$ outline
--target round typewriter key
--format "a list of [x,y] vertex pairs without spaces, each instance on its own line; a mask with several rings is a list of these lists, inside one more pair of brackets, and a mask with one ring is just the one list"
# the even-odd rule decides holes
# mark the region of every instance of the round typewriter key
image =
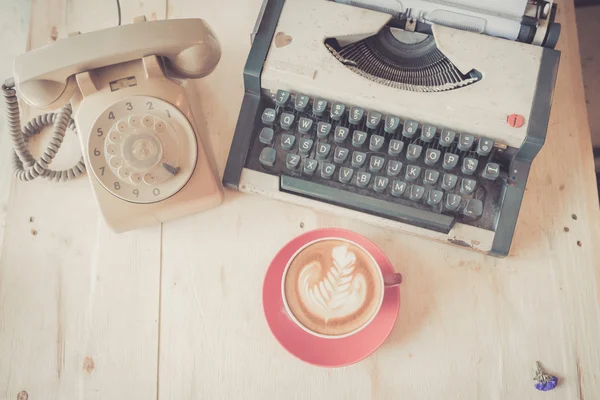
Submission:
[[509,125],[515,128],[519,128],[523,126],[524,124],[524,117],[520,115],[514,114],[512,114],[508,116],[507,121]]
[[322,116],[327,106],[327,101],[323,99],[315,99],[313,103],[313,114],[314,114],[318,116]]

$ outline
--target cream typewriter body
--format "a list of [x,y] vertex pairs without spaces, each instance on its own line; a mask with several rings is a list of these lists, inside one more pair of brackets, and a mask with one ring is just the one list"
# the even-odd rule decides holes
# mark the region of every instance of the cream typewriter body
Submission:
[[446,9],[451,2],[422,2],[426,7],[418,12],[395,1],[268,0],[265,5],[245,71],[246,91],[223,182],[230,187],[354,218],[503,257],[508,254],[532,160],[544,143],[560,53],[550,48],[558,38],[557,25],[550,22],[556,9],[549,3],[532,4],[522,0],[508,2],[522,5],[521,18],[503,15],[499,10],[486,14],[488,24],[460,1],[454,11]]
[[[113,230],[120,232],[176,218],[216,206],[222,201],[222,192],[206,156],[182,82],[188,78],[199,78],[211,73],[220,59],[220,50],[216,40],[205,23],[198,19],[147,22],[141,19],[136,23],[84,34],[73,35],[48,46],[23,54],[15,60],[15,80],[17,92],[29,104],[39,108],[51,109],[64,106],[55,118],[55,143],[60,144],[71,109],[80,140],[83,158],[96,199],[106,221]],[[39,176],[68,178],[81,172],[82,167],[62,172],[49,171],[49,158],[35,162],[19,143],[20,127],[18,132],[12,132],[16,150],[15,161],[18,176],[25,181]],[[47,154],[59,151],[55,146]]]

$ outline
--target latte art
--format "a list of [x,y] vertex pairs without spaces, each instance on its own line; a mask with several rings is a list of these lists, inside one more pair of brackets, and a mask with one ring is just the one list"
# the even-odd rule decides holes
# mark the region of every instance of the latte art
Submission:
[[332,257],[333,265],[325,268],[318,262],[313,262],[302,268],[299,279],[300,287],[298,292],[301,302],[311,313],[322,316],[325,322],[331,319],[348,317],[360,309],[366,300],[366,281],[363,275],[355,272],[356,257],[353,252],[349,252],[346,246],[337,246],[332,251]]
[[379,268],[368,254],[359,246],[341,240],[327,239],[310,245],[297,254],[289,266],[284,283],[284,293],[287,305],[298,322],[309,330],[324,335],[344,335],[357,330],[370,321],[379,308],[382,292],[382,287]]

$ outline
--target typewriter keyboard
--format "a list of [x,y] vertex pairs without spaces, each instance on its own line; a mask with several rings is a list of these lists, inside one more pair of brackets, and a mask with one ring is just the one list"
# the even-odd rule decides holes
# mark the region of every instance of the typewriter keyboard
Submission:
[[491,139],[435,126],[422,121],[407,120],[341,102],[334,102],[279,90],[275,95],[266,99],[245,167],[280,176],[280,190],[345,207],[447,233],[456,220],[493,231],[503,185],[508,173],[509,150],[494,143]]

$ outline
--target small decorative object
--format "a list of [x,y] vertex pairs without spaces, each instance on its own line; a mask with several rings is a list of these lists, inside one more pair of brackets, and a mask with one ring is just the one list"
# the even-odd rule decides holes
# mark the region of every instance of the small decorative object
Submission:
[[534,380],[536,381],[535,386],[536,389],[542,391],[548,391],[553,390],[557,386],[558,382],[558,378],[545,372],[542,367],[539,361],[536,361],[535,374]]

